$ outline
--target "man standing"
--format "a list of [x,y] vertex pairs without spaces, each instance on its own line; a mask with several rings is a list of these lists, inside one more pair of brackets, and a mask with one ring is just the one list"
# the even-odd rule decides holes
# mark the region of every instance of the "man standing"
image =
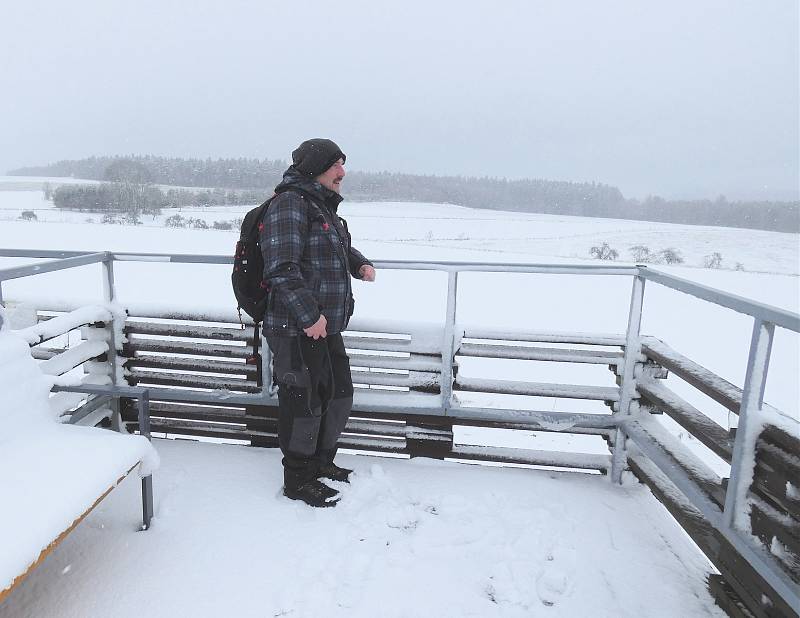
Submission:
[[324,478],[347,483],[351,471],[333,463],[338,439],[344,428],[352,407],[353,389],[349,362],[340,333],[346,328],[354,306],[350,276],[374,282],[375,272],[372,264],[352,246],[346,222],[337,213],[346,157],[332,140],[312,139],[304,142],[292,153],[293,164],[286,171],[260,226],[260,243],[264,261],[264,280],[270,291],[263,324],[263,331],[273,355],[273,376],[278,385],[279,409],[278,432],[284,470],[284,495],[316,507],[335,506],[340,493],[318,480]]

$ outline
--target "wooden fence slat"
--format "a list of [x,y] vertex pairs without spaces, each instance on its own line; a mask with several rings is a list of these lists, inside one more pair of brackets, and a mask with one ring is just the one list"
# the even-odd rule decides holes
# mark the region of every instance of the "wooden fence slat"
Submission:
[[244,342],[251,346],[254,340],[252,327],[242,329],[238,327],[226,327],[193,325],[180,322],[147,322],[128,318],[126,321],[124,330],[126,334],[137,334],[158,335],[164,337],[177,337]]
[[733,441],[726,430],[697,409],[674,393],[661,383],[655,380],[642,380],[636,386],[644,400],[648,401],[671,417],[680,425],[721,458],[730,463],[733,449]]

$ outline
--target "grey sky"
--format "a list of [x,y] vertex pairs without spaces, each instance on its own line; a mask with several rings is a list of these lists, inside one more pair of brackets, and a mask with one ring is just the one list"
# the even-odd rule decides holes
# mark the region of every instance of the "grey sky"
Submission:
[[347,154],[350,169],[597,181],[618,185],[627,196],[706,197],[799,199],[798,0],[541,1],[503,0],[465,2],[344,0],[173,2],[94,0],[24,2],[0,7],[0,173],[12,167],[101,154],[148,153],[175,156],[237,156],[283,158],[306,136],[333,137]]

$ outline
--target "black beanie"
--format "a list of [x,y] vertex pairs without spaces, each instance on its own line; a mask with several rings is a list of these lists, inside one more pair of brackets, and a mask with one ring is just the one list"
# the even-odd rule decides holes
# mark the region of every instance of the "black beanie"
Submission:
[[297,149],[292,152],[292,159],[294,167],[303,174],[312,178],[318,176],[326,171],[335,163],[340,159],[346,160],[346,157],[335,142],[329,139],[315,138],[303,142]]

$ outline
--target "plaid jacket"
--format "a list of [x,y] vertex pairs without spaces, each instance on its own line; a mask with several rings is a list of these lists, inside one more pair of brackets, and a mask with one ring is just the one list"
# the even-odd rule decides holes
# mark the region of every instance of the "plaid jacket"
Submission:
[[358,272],[361,266],[372,263],[351,246],[351,238],[345,221],[337,215],[337,208],[342,199],[339,195],[304,177],[290,167],[283,180],[276,188],[277,195],[267,209],[260,227],[260,244],[264,261],[264,280],[270,291],[263,324],[264,335],[294,336],[311,326],[324,314],[327,321],[327,333],[332,334],[339,333],[346,328],[354,307],[350,277],[361,278]]

